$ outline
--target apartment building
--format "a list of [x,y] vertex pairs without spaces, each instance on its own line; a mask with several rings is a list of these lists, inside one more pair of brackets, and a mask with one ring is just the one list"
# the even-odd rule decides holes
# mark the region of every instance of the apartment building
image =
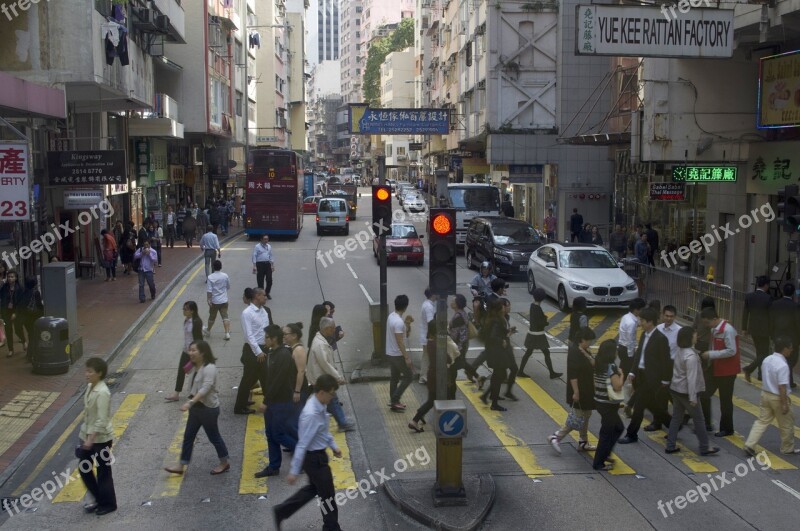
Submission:
[[344,104],[360,102],[362,98],[361,89],[361,81],[366,60],[366,54],[362,53],[362,6],[363,0],[342,0],[340,7],[341,12],[340,23],[340,53],[339,57],[341,64],[341,93]]

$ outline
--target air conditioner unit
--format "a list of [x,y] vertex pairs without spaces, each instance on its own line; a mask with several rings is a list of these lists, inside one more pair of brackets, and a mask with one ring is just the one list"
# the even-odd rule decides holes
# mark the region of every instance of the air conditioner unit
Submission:
[[144,32],[151,32],[156,30],[155,20],[156,16],[156,12],[150,9],[139,9],[135,11],[135,13],[138,20],[133,21],[134,26]]
[[203,147],[198,145],[196,146],[192,146],[192,165],[203,165]]
[[155,17],[154,24],[157,30],[166,33],[169,29],[169,17],[166,15],[159,15]]

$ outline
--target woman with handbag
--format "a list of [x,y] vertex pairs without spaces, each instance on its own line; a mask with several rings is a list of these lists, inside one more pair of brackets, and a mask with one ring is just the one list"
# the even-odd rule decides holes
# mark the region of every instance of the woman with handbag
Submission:
[[118,250],[116,241],[114,237],[106,228],[101,231],[101,242],[103,258],[103,263],[106,273],[106,282],[116,280],[116,268],[117,254]]
[[196,437],[202,426],[209,441],[215,447],[219,460],[219,465],[210,471],[211,475],[218,475],[230,470],[227,447],[219,432],[218,423],[220,407],[217,376],[218,372],[215,364],[216,360],[208,343],[201,340],[192,342],[188,349],[189,358],[194,367],[193,371],[190,398],[180,409],[189,413],[184,435],[180,460],[180,464],[176,466],[164,467],[167,472],[180,475],[184,473],[186,467],[190,462]]
[[518,373],[520,377],[529,377],[524,371],[527,362],[535,349],[543,351],[545,363],[550,373],[550,379],[556,379],[562,376],[562,373],[555,372],[552,365],[549,348],[549,343],[545,332],[545,328],[549,323],[544,313],[541,308],[541,303],[546,297],[545,291],[541,288],[535,288],[533,295],[534,301],[531,303],[529,313],[529,330],[526,337],[525,342],[526,351],[521,361]]
[[588,442],[588,422],[594,407],[594,356],[590,353],[589,348],[596,336],[590,328],[582,328],[575,342],[571,343],[568,350],[566,401],[572,408],[563,427],[548,437],[548,441],[557,453],[561,454],[560,441],[575,429],[579,432],[578,451],[591,451],[597,448]]
[[624,425],[619,415],[619,410],[623,397],[622,388],[625,378],[621,369],[615,365],[617,346],[616,341],[611,339],[602,342],[595,360],[594,381],[594,397],[596,406],[601,418],[601,428],[599,434],[597,449],[594,456],[593,467],[596,470],[610,471],[613,467],[613,461],[609,457],[617,441],[624,430]]
[[181,353],[176,381],[175,391],[164,399],[171,402],[178,401],[180,392],[182,391],[185,379],[185,375],[192,371],[193,366],[188,355],[189,347],[192,343],[203,339],[203,322],[199,315],[198,306],[195,301],[187,301],[183,306],[183,314],[185,319],[183,324],[184,338],[184,347]]
[[677,338],[678,351],[675,356],[670,391],[672,397],[673,409],[672,420],[669,427],[665,452],[669,454],[681,451],[676,445],[677,436],[680,429],[685,411],[691,416],[701,455],[712,455],[719,452],[719,447],[710,447],[708,434],[705,428],[706,423],[700,403],[700,397],[705,390],[705,380],[703,374],[703,364],[697,352],[692,348],[696,343],[698,333],[691,327],[684,327],[679,330]]

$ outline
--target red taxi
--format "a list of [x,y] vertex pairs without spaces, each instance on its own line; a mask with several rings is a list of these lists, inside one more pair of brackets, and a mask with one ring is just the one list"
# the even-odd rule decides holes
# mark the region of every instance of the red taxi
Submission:
[[318,206],[322,196],[318,195],[305,197],[303,203],[303,210],[304,214],[313,214],[317,213]]
[[[395,223],[391,225],[391,233],[387,235],[386,240],[387,263],[398,262],[410,262],[419,266],[423,265],[424,259],[424,247],[421,240],[425,235],[418,235],[414,225],[410,223]],[[373,241],[373,253],[379,264],[378,249],[378,240],[376,236]]]

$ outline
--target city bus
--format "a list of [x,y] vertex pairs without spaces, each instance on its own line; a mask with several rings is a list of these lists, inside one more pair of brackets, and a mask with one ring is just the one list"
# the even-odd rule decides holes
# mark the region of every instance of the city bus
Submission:
[[249,149],[245,188],[246,208],[245,233],[250,237],[259,237],[262,235],[299,237],[303,223],[303,197],[304,175],[301,159],[292,150],[268,147]]
[[499,187],[487,184],[476,184],[452,183],[448,186],[449,206],[456,210],[456,237],[458,246],[464,245],[468,228],[472,219],[476,217],[501,215],[501,201]]

